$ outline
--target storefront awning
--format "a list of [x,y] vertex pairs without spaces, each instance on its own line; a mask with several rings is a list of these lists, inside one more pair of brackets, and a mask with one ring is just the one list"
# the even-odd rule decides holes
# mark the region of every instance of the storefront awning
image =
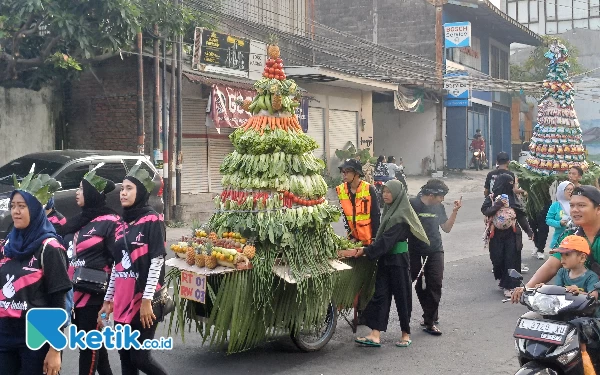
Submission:
[[254,82],[248,79],[208,73],[193,72],[188,72],[181,73],[191,82],[200,83],[210,86],[214,84],[225,84],[230,87],[249,90],[253,89]]
[[361,90],[384,91],[396,91],[399,84],[375,79],[367,78],[343,72],[329,67],[319,66],[292,66],[286,68],[287,77],[295,80],[300,83],[322,83],[328,85]]

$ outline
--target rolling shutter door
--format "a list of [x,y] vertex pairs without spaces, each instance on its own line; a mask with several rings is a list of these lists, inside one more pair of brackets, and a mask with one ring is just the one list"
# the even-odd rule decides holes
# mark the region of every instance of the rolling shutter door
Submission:
[[329,144],[331,165],[336,164],[335,153],[336,149],[342,149],[347,146],[348,142],[352,142],[353,145],[358,148],[357,142],[358,132],[357,126],[358,112],[353,111],[333,110],[329,110]]
[[222,191],[221,180],[222,176],[219,171],[221,163],[222,163],[225,156],[234,151],[234,148],[228,136],[236,129],[230,128],[220,128],[220,135],[215,128],[207,127],[208,140],[209,166],[210,192],[218,192]]
[[325,152],[325,142],[324,119],[324,110],[321,108],[315,108],[309,107],[308,116],[308,130],[306,134],[313,138],[319,146],[319,148],[313,151],[314,155],[319,158],[321,158]]
[[183,130],[182,139],[183,163],[182,176],[182,193],[192,193],[190,194],[204,193],[209,191],[208,167],[208,154],[207,131],[205,124],[207,100],[196,98],[182,98],[182,126]]

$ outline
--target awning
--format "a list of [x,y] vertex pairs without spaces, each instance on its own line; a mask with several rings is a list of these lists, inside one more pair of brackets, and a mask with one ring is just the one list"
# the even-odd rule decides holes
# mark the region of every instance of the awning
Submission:
[[321,66],[290,66],[285,69],[288,78],[294,79],[298,83],[321,83],[333,86],[362,90],[385,91],[396,91],[398,87],[398,83],[391,82],[370,78],[362,77],[358,75],[344,72],[340,70],[329,67]]
[[495,6],[489,0],[448,0],[444,7],[444,11],[451,14],[462,21],[468,21],[472,23],[473,29],[483,30],[494,39],[507,44],[518,43],[528,45],[537,46],[542,44],[542,39],[540,36],[510,17]]
[[227,86],[241,89],[252,90],[254,82],[248,79],[234,77],[194,71],[194,72],[187,71],[182,73],[190,82],[201,83],[210,86],[214,84],[226,84]]

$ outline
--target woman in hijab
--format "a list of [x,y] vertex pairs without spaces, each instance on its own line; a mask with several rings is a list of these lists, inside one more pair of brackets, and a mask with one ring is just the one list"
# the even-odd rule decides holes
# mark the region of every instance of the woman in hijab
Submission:
[[546,223],[550,226],[555,228],[553,236],[550,244],[550,248],[553,249],[557,247],[558,240],[567,228],[570,221],[570,202],[573,191],[575,187],[574,184],[569,181],[565,181],[560,183],[557,190],[557,201],[551,205],[546,217]]
[[519,281],[507,275],[509,269],[520,269],[521,265],[522,236],[521,227],[528,235],[533,240],[533,233],[530,229],[524,209],[517,202],[514,192],[514,178],[509,174],[499,174],[493,186],[493,193],[485,199],[481,209],[482,213],[488,218],[488,232],[490,258],[492,262],[495,279],[499,282],[498,286],[502,289],[506,298],[510,297],[514,288],[519,286]]
[[391,180],[386,183],[383,189],[383,199],[385,204],[381,223],[374,242],[370,245],[357,252],[356,257],[365,254],[369,259],[378,261],[374,295],[367,306],[363,314],[367,326],[372,330],[370,334],[364,337],[360,337],[355,340],[358,344],[369,346],[381,346],[380,331],[387,331],[392,296],[394,297],[402,331],[402,337],[395,345],[399,347],[407,347],[411,345],[410,334],[410,320],[412,309],[412,290],[409,266],[410,262],[407,243],[409,233],[429,245],[429,241],[419,219],[410,204],[403,184],[397,180]]
[[4,375],[37,374],[57,375],[61,367],[61,353],[53,348],[47,343],[38,350],[29,349],[26,344],[26,314],[30,308],[65,308],[65,295],[72,285],[67,273],[67,262],[65,248],[61,245],[62,240],[46,216],[44,208],[53,192],[61,185],[47,175],[34,176],[31,172],[11,194],[10,207],[14,225],[0,253],[0,302],[3,306],[0,310],[0,372]]
[[[114,182],[96,175],[96,170],[103,166],[102,162],[96,168],[85,175],[76,194],[76,202],[81,209],[81,213],[72,218],[68,219],[64,228],[65,244],[69,244],[67,253],[70,261],[69,274],[71,278],[79,268],[84,268],[102,271],[106,272],[107,280],[110,275],[113,263],[113,251],[117,226],[121,219],[118,214],[106,205],[106,195],[115,189]],[[80,289],[74,284],[73,302],[74,322],[78,330],[87,332],[98,329],[97,315],[103,304],[105,294],[100,290],[94,293]],[[97,372],[101,375],[112,375],[107,349],[103,347],[98,350],[85,349],[80,351],[79,360],[79,375],[93,374]]]
[[[152,178],[147,171],[138,164],[131,169],[122,184],[120,198],[123,209],[123,222],[117,232],[116,245],[114,254],[115,264],[112,271],[110,283],[105,298],[105,302],[98,315],[98,321],[101,321],[101,313],[113,314],[115,324],[130,325],[132,329],[140,332],[139,342],[154,338],[158,322],[162,318],[154,315],[152,303],[156,294],[162,290],[165,276],[165,235],[162,217],[147,203],[155,185]],[[137,375],[140,371],[149,375],[167,375],[166,370],[153,358],[149,350],[136,350],[132,348],[119,350],[122,371],[122,375]],[[137,278],[128,277],[132,272],[137,274]]]

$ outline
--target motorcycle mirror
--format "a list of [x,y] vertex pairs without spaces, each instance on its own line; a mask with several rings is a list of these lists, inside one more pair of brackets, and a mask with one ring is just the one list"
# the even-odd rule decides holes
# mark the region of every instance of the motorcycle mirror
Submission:
[[523,280],[523,276],[518,272],[514,269],[509,269],[509,275],[512,279],[513,278],[517,279],[521,281]]

